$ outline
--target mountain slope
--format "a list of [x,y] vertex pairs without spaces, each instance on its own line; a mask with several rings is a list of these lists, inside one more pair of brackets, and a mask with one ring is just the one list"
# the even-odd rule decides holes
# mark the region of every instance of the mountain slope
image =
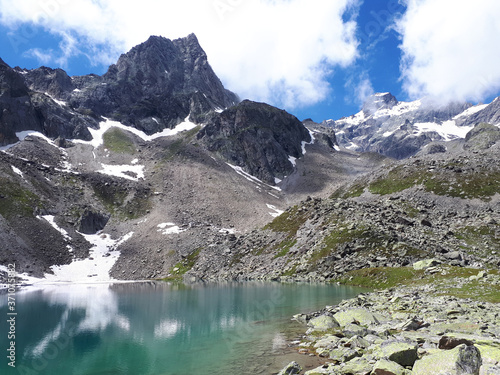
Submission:
[[339,189],[330,198],[310,198],[286,210],[283,214],[261,229],[240,237],[235,242],[226,242],[202,252],[187,277],[216,280],[221,279],[305,280],[322,281],[342,278],[347,272],[367,268],[394,267],[407,266],[424,259],[436,259],[436,263],[443,263],[461,267],[494,268],[500,267],[500,170],[497,161],[500,156],[500,143],[483,151],[463,151],[460,155],[443,153],[390,163],[350,182]]

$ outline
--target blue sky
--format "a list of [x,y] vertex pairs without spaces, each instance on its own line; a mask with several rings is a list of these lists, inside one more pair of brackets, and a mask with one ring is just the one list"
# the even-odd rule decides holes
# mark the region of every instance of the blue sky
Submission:
[[426,96],[441,104],[453,101],[489,102],[500,93],[500,24],[497,20],[500,15],[500,2],[493,0],[341,0],[193,0],[176,1],[143,0],[139,3],[125,0],[0,0],[0,56],[8,65],[32,69],[41,65],[64,68],[70,75],[103,74],[109,65],[135,45],[145,41],[149,35],[162,35],[171,39],[185,36],[194,31],[208,55],[210,63],[227,88],[246,98],[269,103],[285,109],[302,119],[310,117],[319,122],[331,118],[335,119],[358,112],[364,99],[374,92],[391,92],[400,100],[411,100]]

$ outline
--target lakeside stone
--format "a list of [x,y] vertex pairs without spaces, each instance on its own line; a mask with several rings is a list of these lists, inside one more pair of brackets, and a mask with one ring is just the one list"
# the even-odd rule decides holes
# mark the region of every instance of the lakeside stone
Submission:
[[344,311],[339,312],[334,315],[335,320],[339,323],[342,328],[349,324],[353,323],[358,324],[364,326],[377,325],[380,323],[376,316],[373,313],[366,309],[359,308],[357,309],[351,309]]
[[302,371],[302,367],[296,362],[294,361],[290,363],[277,374],[279,375],[298,375]]
[[339,322],[338,324],[337,320],[330,316],[326,315],[323,315],[312,319],[308,322],[308,326],[317,331],[326,331],[326,330],[340,327]]
[[382,359],[377,362],[373,368],[373,370],[370,375],[411,375],[411,371],[407,370],[402,366],[395,362],[386,359]]
[[339,368],[339,374],[350,374],[361,375],[368,374],[373,370],[373,365],[369,363],[368,359],[359,357],[348,362],[343,366]]
[[397,363],[402,366],[413,366],[417,358],[417,344],[407,342],[395,341],[388,341],[383,343],[378,350],[374,351],[373,355],[375,355],[379,358],[386,358],[392,361]]
[[431,374],[438,375],[462,375],[466,374],[473,375],[479,375],[480,369],[482,364],[481,355],[479,349],[474,346],[469,346],[462,344],[451,350],[443,351],[427,356],[415,362],[413,369],[413,375],[427,375]]
[[[326,332],[320,337],[309,328],[306,338],[308,346],[317,347],[316,354],[330,363],[306,373],[307,375],[320,374],[336,375],[340,374],[413,375],[477,375],[500,375],[500,326],[498,318],[498,304],[446,296],[429,296],[430,288],[412,287],[402,287],[388,290],[369,293],[344,301],[337,306],[329,306],[319,312],[311,313],[310,316],[332,316],[341,326],[335,329],[335,333]],[[368,372],[364,365],[373,367]]]

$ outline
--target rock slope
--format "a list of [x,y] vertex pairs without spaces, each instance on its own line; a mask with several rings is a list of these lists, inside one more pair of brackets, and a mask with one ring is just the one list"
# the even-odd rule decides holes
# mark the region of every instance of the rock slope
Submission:
[[340,188],[329,198],[311,198],[287,210],[264,228],[240,237],[234,237],[201,253],[189,276],[207,279],[232,279],[323,280],[337,279],[347,272],[368,267],[401,267],[426,258],[436,258],[441,262],[457,266],[484,267],[500,267],[500,208],[499,204],[500,176],[496,161],[500,155],[497,147],[481,151],[464,151],[458,154],[443,153],[428,155],[391,163]]

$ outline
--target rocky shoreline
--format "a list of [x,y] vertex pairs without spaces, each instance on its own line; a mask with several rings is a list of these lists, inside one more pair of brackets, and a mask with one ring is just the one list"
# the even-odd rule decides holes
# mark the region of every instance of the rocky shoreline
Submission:
[[[435,295],[435,289],[431,284],[421,287],[407,286],[364,294],[314,313],[297,315],[293,318],[309,327],[296,349],[302,354],[324,357],[324,365],[304,373],[308,375],[324,374],[383,375],[449,375],[462,374],[491,375],[500,374],[500,308],[499,304]],[[300,363],[292,362],[278,374],[280,375],[303,374]]]

